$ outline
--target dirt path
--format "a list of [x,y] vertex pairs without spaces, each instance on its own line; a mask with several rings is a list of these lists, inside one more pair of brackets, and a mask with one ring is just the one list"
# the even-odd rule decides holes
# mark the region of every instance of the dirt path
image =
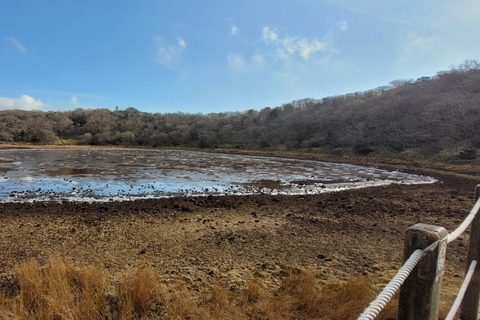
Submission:
[[[58,254],[79,261],[102,266],[118,277],[133,267],[146,263],[153,265],[164,279],[181,279],[194,289],[216,280],[224,280],[233,286],[242,285],[254,275],[273,285],[277,284],[285,266],[310,267],[318,271],[320,279],[338,278],[345,279],[353,275],[369,274],[379,286],[387,281],[401,265],[404,229],[418,222],[440,225],[451,231],[461,222],[473,205],[473,189],[480,179],[436,173],[440,182],[430,185],[397,185],[310,196],[237,196],[194,198],[178,198],[117,203],[93,204],[66,203],[60,204],[0,204],[0,272],[4,283],[8,281],[15,265],[30,258],[36,258],[43,262],[50,254]],[[446,287],[458,283],[463,275],[468,236],[464,235],[448,247]]]

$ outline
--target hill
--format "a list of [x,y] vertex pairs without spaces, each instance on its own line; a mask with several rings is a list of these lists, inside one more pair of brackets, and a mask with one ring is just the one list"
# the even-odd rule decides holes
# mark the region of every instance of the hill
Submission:
[[394,80],[387,86],[371,90],[324,98],[320,100],[308,99],[296,101],[274,108],[268,107],[258,111],[200,114],[171,113],[167,114],[141,112],[133,108],[111,110],[107,109],[78,109],[62,112],[52,112],[9,110],[0,111],[0,141],[5,143],[18,142],[41,143],[70,143],[90,145],[119,145],[165,147],[231,148],[240,149],[297,150],[326,153],[349,152],[361,155],[372,153],[401,157],[425,159],[436,157],[445,161],[462,162],[476,160],[480,142],[480,66],[477,61],[468,61],[447,71],[438,72],[434,77],[423,77],[416,80]]

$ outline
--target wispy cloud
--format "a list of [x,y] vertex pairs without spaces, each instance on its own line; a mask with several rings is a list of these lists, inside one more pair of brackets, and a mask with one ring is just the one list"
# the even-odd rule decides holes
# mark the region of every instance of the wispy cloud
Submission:
[[273,42],[277,40],[278,38],[278,36],[276,32],[275,32],[267,26],[263,28],[263,32],[262,37],[264,42],[267,43]]
[[178,47],[183,50],[185,47],[186,49],[187,43],[182,38],[178,38]]
[[97,99],[108,99],[110,98],[106,96],[93,94],[76,92],[70,91],[50,90],[47,90],[35,89],[37,90],[33,90],[33,92],[42,94],[43,95],[48,95],[63,96],[62,99],[65,99],[65,96],[69,96],[73,97],[74,96],[78,98]]
[[79,100],[77,96],[72,96],[70,99],[70,103],[74,105],[78,105],[79,104]]
[[259,54],[252,55],[251,57],[247,58],[239,54],[228,54],[227,60],[230,70],[240,73],[250,73],[262,69],[265,65],[265,60],[263,56]]
[[232,35],[236,35],[239,31],[239,28],[234,24],[232,24],[230,30],[230,31]]
[[251,63],[254,68],[263,68],[266,62],[263,56],[259,54],[258,54],[251,56]]
[[243,71],[245,68],[246,63],[244,58],[242,55],[236,54],[229,54],[227,58],[228,64],[231,70],[238,72]]
[[39,110],[46,106],[41,100],[37,100],[30,96],[26,95],[22,95],[21,97],[15,98],[0,97],[0,109],[4,110],[5,109],[12,109],[33,110]]
[[11,47],[15,48],[18,52],[22,53],[26,53],[27,50],[25,46],[17,39],[13,37],[4,37],[4,39]]
[[332,32],[327,33],[322,39],[285,35],[266,25],[262,30],[260,41],[262,46],[258,47],[257,51],[250,55],[235,53],[230,53],[227,57],[227,62],[230,70],[242,74],[251,74],[259,70],[267,68],[271,71],[280,72],[293,72],[309,65],[311,66],[320,64],[322,65],[328,62],[332,56],[339,52],[332,46]]
[[324,55],[320,58],[325,58],[326,54],[329,56],[337,51],[331,46],[331,36],[329,33],[320,40],[315,38],[311,39],[303,38],[295,36],[279,35],[277,31],[267,26],[264,26],[262,34],[263,43],[274,50],[274,55],[277,59],[284,60],[288,60],[292,58],[300,58],[306,61],[315,56]]
[[338,23],[338,26],[341,31],[346,31],[348,30],[348,26],[347,22],[343,21],[343,22]]
[[178,38],[176,44],[170,44],[165,41],[162,37],[155,37],[154,40],[156,47],[156,53],[154,59],[157,63],[165,67],[170,68],[178,61],[182,53],[187,46],[187,42],[183,38]]
[[447,6],[445,11],[446,13],[445,17],[437,17],[437,24],[445,27],[452,28],[453,23],[458,30],[462,30],[466,27],[480,28],[480,6],[477,0],[458,0],[454,2],[448,2]]
[[422,64],[426,63],[429,60],[431,60],[431,56],[434,56],[436,51],[441,47],[436,38],[423,36],[413,32],[407,34],[405,38],[400,51],[395,63],[402,65],[415,65],[419,63]]
[[[337,7],[353,12],[363,15],[370,16],[376,19],[394,23],[405,24],[410,25],[414,23],[411,20],[399,15],[399,12],[391,12],[392,5],[391,7],[392,2],[389,1],[379,0],[359,1],[353,0],[322,0],[324,2]],[[405,7],[409,8],[409,4],[404,4]]]

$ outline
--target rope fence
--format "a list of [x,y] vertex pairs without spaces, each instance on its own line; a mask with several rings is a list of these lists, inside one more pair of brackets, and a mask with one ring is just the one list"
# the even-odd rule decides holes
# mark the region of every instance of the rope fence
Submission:
[[470,265],[470,267],[460,289],[456,299],[455,300],[445,320],[453,320],[459,309],[463,299],[465,295],[466,290],[470,282],[477,264],[477,261],[474,260]]
[[396,293],[400,290],[398,320],[438,320],[441,286],[444,270],[447,245],[458,238],[471,225],[470,239],[467,260],[467,268],[464,281],[445,320],[453,320],[462,305],[461,314],[461,320],[478,320],[480,291],[480,272],[476,267],[480,257],[480,216],[476,216],[480,208],[480,185],[477,185],[475,191],[475,204],[471,211],[457,229],[450,234],[442,227],[423,224],[417,224],[407,229],[405,240],[404,263],[392,279],[377,297],[364,311],[357,320],[374,320]]
[[373,320],[383,309],[400,288],[413,269],[417,264],[422,256],[424,250],[417,249],[404,264],[401,268],[397,273],[377,297],[362,314],[357,320]]
[[469,214],[458,228],[447,236],[447,243],[450,243],[458,238],[468,227],[472,222],[480,208],[480,199],[477,199],[477,200],[473,208],[470,212]]

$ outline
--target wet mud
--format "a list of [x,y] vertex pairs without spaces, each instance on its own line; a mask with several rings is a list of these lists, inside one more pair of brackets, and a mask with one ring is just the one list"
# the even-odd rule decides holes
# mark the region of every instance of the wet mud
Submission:
[[[164,279],[179,279],[194,288],[213,281],[226,281],[234,286],[244,284],[252,277],[259,277],[272,285],[279,284],[279,277],[287,266],[315,268],[320,279],[338,278],[343,279],[357,275],[370,275],[379,286],[387,281],[401,265],[405,229],[418,222],[443,226],[450,231],[454,230],[466,216],[473,205],[473,193],[475,185],[480,183],[480,178],[429,172],[439,182],[425,185],[391,185],[311,195],[269,195],[180,197],[119,202],[91,203],[64,202],[60,203],[0,203],[0,273],[4,283],[10,278],[17,263],[33,258],[43,261],[52,253],[104,267],[117,276],[130,269],[143,264],[152,265]],[[448,289],[458,284],[463,276],[468,239],[468,232],[448,246],[444,286]]]
[[33,149],[31,150],[0,150],[0,202],[70,201],[85,202],[106,202],[181,196],[236,195],[254,195],[258,194],[281,195],[304,195],[392,184],[405,184],[432,183],[436,180],[426,176],[410,174],[396,170],[384,170],[375,167],[286,158],[204,153],[184,150],[82,149]]

